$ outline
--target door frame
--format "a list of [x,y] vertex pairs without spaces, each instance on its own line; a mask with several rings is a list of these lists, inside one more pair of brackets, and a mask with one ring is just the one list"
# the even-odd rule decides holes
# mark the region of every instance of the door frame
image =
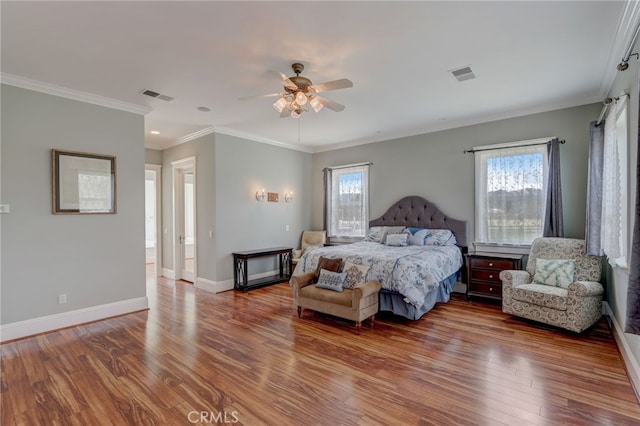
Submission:
[[156,201],[155,212],[156,237],[155,262],[156,276],[162,276],[162,234],[161,230],[162,220],[162,190],[161,186],[162,176],[161,171],[163,166],[152,164],[145,164],[145,171],[151,171],[155,172],[155,177],[154,181]]
[[[197,276],[197,216],[196,211],[197,201],[196,157],[192,156],[171,162],[172,168],[172,188],[173,236],[173,256],[174,278],[176,280],[187,278],[195,284]],[[193,189],[194,193],[193,202],[194,246],[194,262],[193,277],[184,277],[184,245],[178,240],[181,236],[180,231],[183,231],[184,225],[184,184],[182,175],[186,171],[193,173]]]

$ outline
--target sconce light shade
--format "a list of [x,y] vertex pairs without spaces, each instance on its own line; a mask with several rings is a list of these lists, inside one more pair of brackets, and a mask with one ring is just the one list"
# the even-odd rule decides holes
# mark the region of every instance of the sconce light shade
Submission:
[[264,188],[262,189],[257,191],[256,194],[256,200],[260,202],[263,202],[265,199],[266,194]]
[[285,202],[292,202],[294,198],[294,196],[293,192],[288,192],[290,193],[285,193]]

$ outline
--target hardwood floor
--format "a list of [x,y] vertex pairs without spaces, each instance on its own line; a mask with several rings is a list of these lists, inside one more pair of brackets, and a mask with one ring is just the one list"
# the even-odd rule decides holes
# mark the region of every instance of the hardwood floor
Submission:
[[373,330],[365,326],[358,337],[351,322],[308,312],[298,320],[287,283],[243,293],[229,292],[216,295],[179,282],[151,278],[147,284],[151,310],[15,341],[0,346],[2,365],[0,400],[2,425],[238,424],[253,425],[518,425],[640,425],[640,408],[625,372],[619,352],[604,320],[581,336],[543,327],[502,314],[499,306],[458,297],[438,306],[417,322],[380,314]]

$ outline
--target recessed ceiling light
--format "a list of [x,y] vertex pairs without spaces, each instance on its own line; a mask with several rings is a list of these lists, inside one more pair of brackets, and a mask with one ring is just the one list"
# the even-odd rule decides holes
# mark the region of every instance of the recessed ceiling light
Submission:
[[149,132],[152,134],[157,135],[161,134],[159,133],[161,132],[154,130],[153,130]]
[[199,111],[206,112],[210,112],[211,110],[210,108],[203,106],[201,106],[197,108]]

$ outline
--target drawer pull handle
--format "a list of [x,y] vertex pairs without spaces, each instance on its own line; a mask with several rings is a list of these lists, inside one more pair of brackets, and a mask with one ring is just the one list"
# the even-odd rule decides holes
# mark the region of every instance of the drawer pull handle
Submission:
[[491,278],[495,277],[493,275],[489,275],[489,278],[493,279]]
[[490,262],[489,265],[491,267],[493,267],[494,266],[492,262]]
[[492,292],[493,290],[492,286],[491,288],[490,286],[489,291]]

